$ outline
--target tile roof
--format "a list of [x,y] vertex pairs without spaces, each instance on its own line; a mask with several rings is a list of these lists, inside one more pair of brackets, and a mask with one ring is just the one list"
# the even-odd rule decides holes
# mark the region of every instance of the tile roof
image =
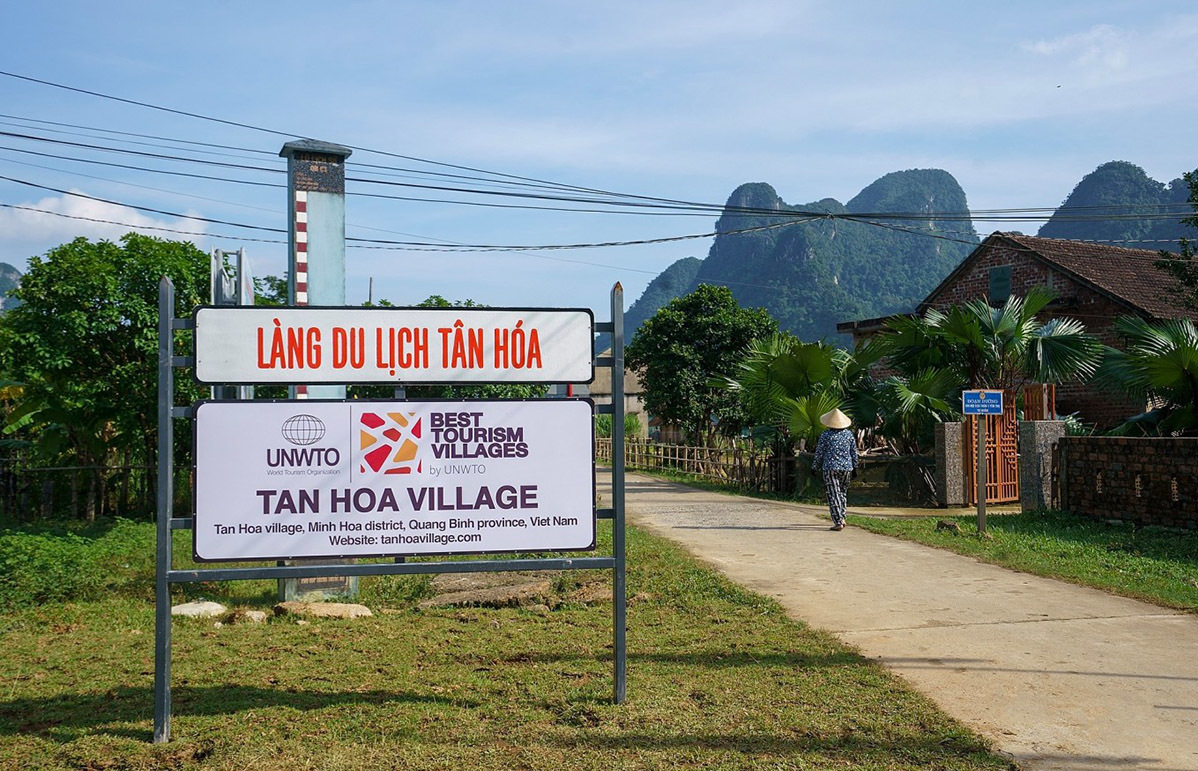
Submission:
[[1160,254],[1152,250],[1134,249],[1083,241],[1043,238],[999,231],[991,234],[919,303],[918,312],[924,311],[942,291],[950,285],[974,262],[975,258],[989,249],[1016,249],[1044,262],[1143,315],[1159,319],[1183,317],[1198,321],[1198,312],[1185,307],[1178,293],[1183,289],[1178,281],[1154,265]]
[[983,246],[993,238],[1001,237],[1031,251],[1042,259],[1077,276],[1107,294],[1139,309],[1156,318],[1187,317],[1198,321],[1198,312],[1185,308],[1177,293],[1182,287],[1176,279],[1153,264],[1161,256],[1155,251],[1080,241],[1034,237],[1015,233],[997,232],[987,239]]

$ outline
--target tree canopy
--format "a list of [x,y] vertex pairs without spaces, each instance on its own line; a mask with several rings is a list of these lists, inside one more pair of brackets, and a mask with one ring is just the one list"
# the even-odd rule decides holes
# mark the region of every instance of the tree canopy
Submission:
[[[1180,298],[1184,306],[1192,310],[1198,310],[1198,263],[1195,259],[1197,251],[1194,241],[1183,236],[1178,239],[1178,253],[1162,250],[1160,259],[1154,263],[1156,267],[1160,268],[1176,278],[1182,286],[1182,294]],[[1184,179],[1189,191],[1188,202],[1194,207],[1194,212],[1181,220],[1182,224],[1194,228],[1198,228],[1198,170],[1184,174]]]
[[714,384],[712,380],[732,375],[753,341],[777,332],[777,324],[765,310],[741,308],[728,288],[702,284],[690,294],[672,301],[647,320],[626,350],[626,365],[638,372],[645,389],[645,406],[650,414],[684,429],[693,440],[711,439],[715,431],[713,419],[722,423],[740,425],[744,418],[738,395]]
[[[34,257],[14,294],[21,304],[0,316],[0,378],[18,383],[20,392],[7,419],[6,433],[28,436],[43,460],[67,460],[80,465],[102,465],[110,453],[120,453],[137,462],[149,462],[154,456],[157,373],[158,282],[164,274],[175,283],[177,316],[187,315],[208,296],[209,257],[191,244],[129,233],[117,243],[79,238],[50,250],[44,257]],[[181,377],[178,390],[184,401],[199,396],[199,389]]]

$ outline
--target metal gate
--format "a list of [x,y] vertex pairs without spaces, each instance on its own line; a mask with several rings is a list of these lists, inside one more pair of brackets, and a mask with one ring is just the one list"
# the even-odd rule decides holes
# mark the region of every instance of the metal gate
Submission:
[[[1018,451],[1017,445],[1018,427],[1014,395],[1009,392],[1004,395],[1004,411],[1002,415],[986,416],[986,446],[987,469],[986,502],[990,504],[1017,502],[1019,498]],[[966,420],[967,449],[965,453],[965,468],[966,480],[975,478],[975,459],[977,455],[977,417],[969,416]],[[968,503],[973,506],[978,502],[975,485],[968,485]]]

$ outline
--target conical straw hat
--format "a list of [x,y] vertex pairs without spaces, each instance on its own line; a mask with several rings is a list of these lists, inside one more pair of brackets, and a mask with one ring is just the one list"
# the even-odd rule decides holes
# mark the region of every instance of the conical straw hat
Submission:
[[829,428],[836,429],[842,429],[847,428],[851,425],[851,421],[847,415],[839,409],[834,409],[822,415],[820,419],[821,423]]

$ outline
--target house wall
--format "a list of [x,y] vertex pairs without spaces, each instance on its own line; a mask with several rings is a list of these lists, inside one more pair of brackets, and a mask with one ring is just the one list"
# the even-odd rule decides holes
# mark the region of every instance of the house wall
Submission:
[[1118,520],[1198,530],[1198,438],[1064,437],[1058,442],[1061,507],[1076,513],[1104,520]]
[[[1121,342],[1112,325],[1115,319],[1130,312],[1128,308],[1076,281],[1018,249],[991,247],[976,256],[969,269],[963,272],[951,283],[926,301],[927,305],[941,309],[978,299],[987,299],[989,294],[989,271],[992,267],[1012,265],[1011,292],[1016,295],[1023,295],[1036,286],[1049,286],[1060,294],[1055,304],[1065,306],[1056,311],[1043,313],[1038,317],[1044,322],[1056,316],[1074,318],[1082,322],[1088,331],[1106,345],[1117,346]],[[1090,384],[1066,383],[1057,385],[1056,394],[1058,415],[1077,414],[1083,422],[1094,424],[1099,428],[1108,428],[1145,409],[1143,402],[1107,391]]]

